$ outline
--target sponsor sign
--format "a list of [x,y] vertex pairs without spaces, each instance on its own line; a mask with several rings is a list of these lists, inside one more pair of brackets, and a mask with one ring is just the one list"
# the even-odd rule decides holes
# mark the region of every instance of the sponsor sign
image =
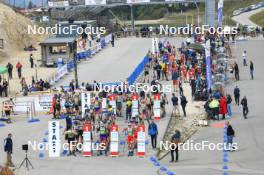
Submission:
[[59,130],[59,121],[49,121],[49,157],[60,157],[60,142],[59,135],[60,137]]

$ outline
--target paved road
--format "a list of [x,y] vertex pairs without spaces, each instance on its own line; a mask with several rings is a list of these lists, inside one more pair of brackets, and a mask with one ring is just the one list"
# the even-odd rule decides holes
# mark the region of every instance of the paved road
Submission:
[[[264,84],[264,76],[263,78],[264,69],[260,66],[264,65],[264,61],[261,52],[264,46],[264,40],[252,40],[247,42],[238,42],[235,48],[235,55],[239,63],[241,75],[241,81],[230,84],[227,87],[227,92],[233,95],[233,89],[236,84],[240,87],[242,96],[246,95],[248,98],[250,114],[249,112],[249,120],[244,120],[242,116],[242,109],[234,106],[232,106],[234,113],[231,122],[236,132],[236,136],[235,140],[239,146],[239,150],[236,152],[229,153],[229,159],[230,163],[228,165],[230,169],[230,174],[235,175],[264,175],[264,158],[263,160],[264,152],[263,127],[264,121],[262,108],[263,109],[262,101]],[[177,174],[182,175],[192,175],[190,174],[203,175],[222,174],[223,151],[211,151],[207,149],[204,151],[182,151],[180,155],[180,162],[173,164],[169,163],[169,156],[160,162],[166,166]],[[211,127],[207,127],[196,133],[191,139],[196,143],[203,141],[208,141],[214,143],[219,143],[223,142],[223,128],[220,129]],[[249,67],[242,67],[242,62],[241,55],[244,49],[247,50],[249,58],[253,60],[255,64],[256,74],[256,80],[250,80]]]
[[[151,47],[151,38],[123,38],[116,40],[114,49],[110,46],[100,52],[91,59],[85,61],[78,65],[78,75],[79,83],[88,82],[92,83],[95,79],[98,82],[113,82],[124,81],[132,72],[135,68],[143,59]],[[57,85],[69,85],[69,82],[74,78],[74,74],[72,73],[60,81]]]
[[256,26],[260,27],[249,19],[249,18],[256,13],[260,12],[260,11],[264,10],[264,7],[254,10],[244,13],[241,14],[237,16],[232,17],[232,19],[243,25],[248,25],[253,26],[257,27]]
[[[156,174],[156,170],[147,158],[149,157],[141,158],[135,157],[127,158],[126,153],[120,153],[123,155],[119,158],[101,157],[83,158],[82,156],[72,157],[62,157],[58,159],[49,159],[46,151],[43,159],[38,158],[39,151],[33,151],[30,149],[29,153],[30,159],[36,168],[28,173],[23,169],[15,171],[22,175],[28,174],[33,175],[43,175],[48,174],[55,175],[89,174],[93,175],[102,174],[109,174],[122,175],[126,174],[131,175],[135,175]],[[91,81],[95,79],[101,81],[115,81],[123,79],[128,76],[145,55],[151,45],[150,39],[139,38],[120,39],[117,43],[117,47],[112,49],[108,48],[97,55],[92,59],[82,64],[78,65],[80,69],[79,73],[81,81]],[[37,116],[42,120],[38,123],[27,124],[26,117],[17,116],[15,122],[0,129],[0,139],[5,138],[8,133],[13,133],[14,147],[14,161],[17,166],[24,159],[24,153],[21,149],[21,145],[26,143],[29,141],[33,141],[42,142],[42,138],[48,138],[43,134],[47,131],[48,121],[52,118],[49,116]],[[158,123],[160,132],[159,139],[161,139],[164,131],[165,131],[169,118],[167,117]],[[5,159],[5,155],[3,152],[3,147],[0,145],[0,162],[3,163]],[[156,152],[151,149],[150,143],[147,147],[147,156],[153,155]],[[182,39],[170,39],[179,48]],[[65,77],[61,83],[66,82],[72,78],[70,77]],[[61,121],[61,125],[65,127],[65,121]],[[60,132],[63,141],[63,128]],[[168,112],[168,115],[170,115],[171,108]],[[97,65],[101,65],[101,67],[94,67]],[[94,71],[93,75],[90,71]]]

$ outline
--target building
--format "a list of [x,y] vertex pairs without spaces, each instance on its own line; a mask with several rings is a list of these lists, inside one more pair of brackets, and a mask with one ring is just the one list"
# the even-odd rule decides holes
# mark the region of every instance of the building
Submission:
[[40,43],[41,47],[41,54],[42,60],[41,58],[42,64],[42,66],[52,67],[56,67],[58,65],[58,61],[59,62],[67,63],[70,59],[74,58],[74,54],[78,53],[77,52],[77,43],[75,38],[73,37],[69,37],[71,38],[49,38]]

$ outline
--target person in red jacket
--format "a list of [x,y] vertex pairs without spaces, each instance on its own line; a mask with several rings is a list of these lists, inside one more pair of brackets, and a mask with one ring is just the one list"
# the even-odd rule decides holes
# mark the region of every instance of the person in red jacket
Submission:
[[19,79],[21,79],[22,75],[22,64],[19,62],[17,62],[16,66],[18,74]]
[[225,96],[223,94],[220,99],[219,108],[220,106],[220,112],[218,113],[222,114],[222,119],[225,119],[225,115],[227,112],[227,101]]

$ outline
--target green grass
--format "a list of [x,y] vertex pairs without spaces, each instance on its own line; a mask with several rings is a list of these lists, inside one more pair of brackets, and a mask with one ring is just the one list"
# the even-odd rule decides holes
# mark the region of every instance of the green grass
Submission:
[[[232,1],[224,1],[224,6],[223,10],[224,10],[223,14],[224,16],[223,23],[224,25],[228,25],[235,26],[236,24],[236,22],[231,19],[233,12],[234,11],[240,8],[243,8],[262,1],[263,0],[236,0]],[[164,17],[164,21],[160,22],[163,24],[167,24],[173,26],[181,26],[186,24],[186,15],[187,17],[187,23],[191,23],[192,21],[192,15],[194,23],[197,23],[197,9],[196,9],[187,10],[187,11],[183,13],[172,13]],[[204,23],[204,17],[205,5],[204,3],[200,3],[199,6],[200,11],[199,16],[200,20],[200,24]],[[216,3],[216,13],[217,11],[217,1]]]
[[250,19],[251,20],[255,23],[262,27],[264,27],[264,10],[262,10],[262,11],[251,16]]

